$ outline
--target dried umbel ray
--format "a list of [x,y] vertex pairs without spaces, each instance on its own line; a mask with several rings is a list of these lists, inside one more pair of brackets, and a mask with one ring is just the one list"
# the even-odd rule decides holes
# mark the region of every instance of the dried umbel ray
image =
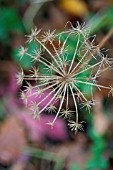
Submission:
[[[38,47],[34,49],[33,54],[28,53],[29,48],[21,47],[19,54],[21,59],[25,55],[32,58],[33,62],[37,62],[43,64],[46,68],[45,72],[49,74],[45,74],[40,72],[40,68],[33,67],[29,75],[25,75],[22,69],[17,75],[17,80],[19,84],[23,82],[23,80],[29,81],[37,81],[34,87],[28,81],[26,90],[21,92],[21,97],[25,102],[27,106],[29,106],[33,113],[35,118],[40,116],[43,111],[53,112],[55,113],[55,117],[52,122],[47,123],[52,126],[53,126],[58,116],[62,115],[63,117],[68,119],[68,125],[72,131],[83,130],[82,122],[78,122],[78,105],[86,110],[90,111],[92,107],[96,102],[93,97],[93,89],[98,88],[99,90],[106,89],[113,95],[113,87],[111,86],[107,87],[99,84],[97,78],[101,76],[101,74],[107,69],[111,68],[112,64],[113,64],[113,60],[103,53],[105,50],[101,48],[112,34],[113,30],[105,37],[99,45],[95,45],[95,36],[89,36],[89,32],[86,26],[77,23],[75,29],[70,22],[71,27],[59,33],[58,34],[55,30],[51,32],[50,30],[46,32],[40,37],[40,30],[35,29],[31,31],[31,34],[26,36],[27,40],[26,42],[28,46],[34,40],[38,45]],[[81,89],[81,87],[86,86],[87,84],[91,96],[90,100],[85,96],[87,96],[86,92]],[[41,99],[37,102],[32,101],[29,105],[28,101],[31,96],[37,96]],[[69,107],[69,101],[71,95],[74,103],[75,111],[72,111]],[[73,41],[74,50],[71,51],[70,46],[67,42],[71,38]],[[49,55],[50,59],[44,58],[44,52]],[[49,50],[47,47],[47,43],[49,43],[53,50]],[[58,42],[58,48],[53,44],[56,39]],[[75,114],[75,120],[71,120],[71,114]],[[40,105],[45,102],[45,104],[41,109]],[[73,55],[69,58],[70,53]],[[47,102],[47,100],[50,96],[50,98]],[[45,95],[43,94],[48,91]],[[78,104],[78,99],[80,101]]]

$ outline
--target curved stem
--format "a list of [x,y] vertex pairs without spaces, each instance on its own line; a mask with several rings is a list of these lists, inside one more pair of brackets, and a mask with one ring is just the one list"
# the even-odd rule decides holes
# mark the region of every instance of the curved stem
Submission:
[[65,84],[64,89],[63,97],[62,97],[58,111],[53,121],[52,122],[52,126],[54,124],[59,114],[63,104],[65,96],[67,84]]
[[83,84],[85,84],[93,86],[100,88],[102,88],[109,89],[110,91],[110,87],[102,86],[103,85],[94,84],[89,82],[85,82],[77,80],[76,82]]
[[69,68],[68,73],[69,74],[73,65],[77,52],[79,43],[80,41],[80,34],[78,34],[78,39],[77,43],[74,54],[72,59],[71,64]]

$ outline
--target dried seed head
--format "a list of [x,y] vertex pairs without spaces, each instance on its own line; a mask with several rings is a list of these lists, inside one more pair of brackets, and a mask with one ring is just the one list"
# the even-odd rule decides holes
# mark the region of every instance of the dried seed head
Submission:
[[[33,60],[37,61],[39,66],[39,64],[43,65],[46,69],[42,69],[42,73],[40,68],[33,67],[30,75],[26,75],[22,72],[18,74],[18,83],[22,83],[23,79],[33,81],[35,80],[37,84],[33,88],[28,82],[26,90],[22,93],[21,98],[25,101],[26,105],[29,97],[34,96],[41,99],[31,104],[31,109],[34,113],[35,117],[39,117],[43,111],[47,111],[51,113],[54,112],[56,117],[49,124],[53,127],[54,124],[57,118],[60,114],[66,118],[70,119],[72,114],[76,117],[75,121],[69,120],[68,124],[72,131],[76,132],[79,130],[83,130],[82,122],[78,123],[78,99],[82,108],[86,108],[89,112],[96,101],[93,98],[93,88],[98,88],[99,90],[104,89],[108,89],[113,96],[113,88],[111,85],[110,87],[99,85],[97,79],[104,70],[111,68],[112,63],[113,65],[113,60],[106,55],[105,57],[103,53],[99,48],[100,47],[95,45],[95,36],[89,36],[89,31],[85,25],[80,25],[78,21],[75,28],[72,24],[68,22],[70,24],[71,28],[67,30],[60,33],[56,33],[57,30],[45,32],[40,38],[39,36],[41,29],[39,30],[35,29],[31,31],[31,34],[26,36],[28,45],[33,41],[37,42],[39,48],[35,49],[33,55],[28,53],[28,47],[26,48],[21,47],[21,52],[18,53],[24,58],[24,54],[30,56]],[[73,113],[69,107],[70,96],[72,97],[75,109]],[[46,45],[46,41],[50,43],[53,51],[48,49]],[[90,96],[91,100],[88,100],[86,96],[88,91],[90,92]],[[44,50],[49,56],[49,58],[44,57]],[[57,48],[53,42],[58,41],[58,46]],[[26,95],[26,91],[30,92],[28,96]],[[41,108],[40,106],[43,102],[43,107]],[[88,90],[85,90],[84,87],[87,87]],[[69,44],[69,41],[73,42]],[[41,54],[43,50],[43,55]],[[35,89],[35,92],[32,90]]]

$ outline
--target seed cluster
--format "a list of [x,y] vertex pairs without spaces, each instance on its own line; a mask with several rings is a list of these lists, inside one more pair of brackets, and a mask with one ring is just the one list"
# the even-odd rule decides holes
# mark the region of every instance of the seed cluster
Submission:
[[[52,122],[47,123],[52,126],[53,126],[58,116],[62,116],[68,120],[68,125],[71,129],[73,131],[83,130],[82,122],[79,122],[78,117],[78,106],[84,108],[90,112],[91,108],[96,102],[93,97],[94,88],[103,89],[108,89],[109,93],[113,94],[113,87],[111,86],[107,87],[99,84],[97,78],[107,69],[112,68],[113,60],[103,53],[105,53],[105,49],[99,49],[99,46],[95,45],[95,36],[89,36],[89,32],[86,26],[77,23],[75,29],[70,22],[71,28],[61,32],[57,33],[55,30],[46,32],[41,36],[40,35],[41,29],[37,31],[37,28],[31,31],[31,34],[26,36],[27,38],[27,47],[21,47],[19,54],[21,59],[25,55],[31,57],[33,62],[39,63],[43,65],[45,70],[41,73],[40,68],[34,67],[32,68],[29,75],[25,75],[22,69],[17,75],[17,80],[18,84],[22,84],[23,80],[27,80],[27,85],[24,91],[21,92],[21,97],[29,108],[33,112],[34,118],[39,118],[41,113],[44,111],[51,113],[55,112],[55,117]],[[28,54],[29,44],[34,40],[39,46],[33,50],[33,54]],[[73,110],[70,109],[69,104],[70,96],[72,97],[75,109]],[[90,100],[87,99],[87,92],[82,87],[87,87],[90,93]],[[38,102],[33,100],[29,103],[29,99],[33,97],[38,98]],[[71,39],[73,47],[71,50],[71,45],[67,42]],[[35,86],[32,86],[29,82],[36,81]],[[52,51],[47,46],[47,42],[52,47]],[[44,56],[45,52],[49,56],[49,60]],[[54,41],[58,42],[57,48],[55,45]],[[72,120],[72,115],[75,115],[75,120]]]

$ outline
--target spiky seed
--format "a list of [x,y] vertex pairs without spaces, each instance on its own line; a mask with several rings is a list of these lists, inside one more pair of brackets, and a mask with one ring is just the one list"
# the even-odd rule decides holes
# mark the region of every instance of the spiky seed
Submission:
[[76,134],[78,130],[80,130],[84,131],[82,123],[85,121],[83,121],[79,123],[75,122],[76,121],[69,120],[68,126],[69,126],[72,132],[73,130]]
[[46,108],[46,111],[48,111],[48,113],[53,113],[54,112],[55,113],[57,108],[56,108],[54,104],[50,104],[50,106]]
[[80,108],[84,108],[85,106],[86,110],[88,110],[90,112],[92,108],[92,106],[96,105],[95,104],[95,100],[88,100],[90,101],[81,102],[83,103],[79,104],[83,106]]
[[27,52],[28,48],[26,48],[22,46],[21,46],[19,50],[18,56],[19,54],[20,57],[20,61],[23,57]]
[[24,78],[24,73],[22,69],[21,68],[21,72],[18,72],[16,75],[16,80],[18,85],[22,85]]
[[44,33],[41,37],[41,39],[43,43],[52,42],[54,39],[55,31],[57,30],[52,31],[51,33],[50,29],[48,32],[44,32]]
[[65,119],[69,118],[69,120],[72,116],[74,112],[74,111],[69,110],[69,108],[65,109],[64,111],[64,109],[60,111],[61,116],[65,117],[63,118]]
[[31,30],[31,34],[30,35],[26,35],[27,39],[27,43],[31,43],[32,41],[36,41],[37,39],[37,37],[41,31],[41,29],[37,30],[36,26],[35,28]]

